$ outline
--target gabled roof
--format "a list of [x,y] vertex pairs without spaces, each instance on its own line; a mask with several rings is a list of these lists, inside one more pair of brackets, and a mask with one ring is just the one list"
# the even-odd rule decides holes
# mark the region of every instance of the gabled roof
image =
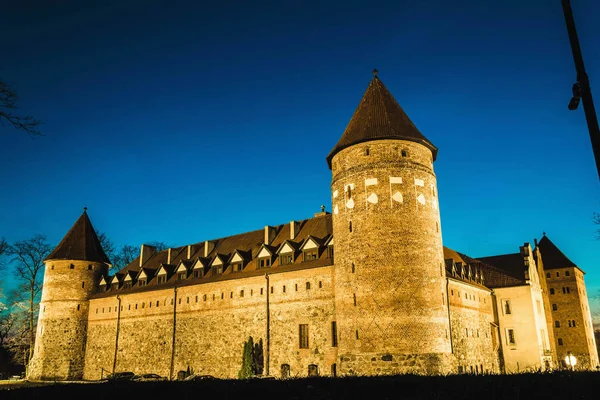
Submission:
[[340,139],[326,158],[330,170],[332,158],[343,149],[362,142],[385,139],[398,139],[412,141],[422,144],[431,150],[434,162],[437,155],[437,149],[417,128],[381,81],[377,76],[377,70],[373,70],[374,76],[366,90],[358,106]]
[[99,240],[88,216],[85,207],[84,211],[59,244],[46,258],[45,261],[57,259],[72,260],[79,260],[101,262],[111,264],[103,250]]
[[308,235],[305,240],[301,243],[300,248],[301,249],[303,250],[309,242],[313,242],[317,248],[323,246],[324,240],[328,239],[326,238],[320,238],[310,235]]
[[288,248],[288,247],[293,251],[291,252],[296,252],[300,247],[301,243],[297,243],[291,240],[285,240],[285,241],[281,243],[281,244],[277,250],[276,254],[281,254],[283,250]]
[[540,251],[542,258],[543,266],[545,270],[563,268],[574,267],[578,266],[570,260],[545,234],[544,235],[537,245]]

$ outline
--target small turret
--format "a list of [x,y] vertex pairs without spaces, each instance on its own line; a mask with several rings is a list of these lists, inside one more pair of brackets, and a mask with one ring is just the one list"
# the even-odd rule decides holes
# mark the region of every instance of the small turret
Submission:
[[89,299],[96,291],[101,278],[107,275],[110,262],[103,249],[84,207],[84,211],[59,244],[44,261],[45,269],[38,321],[34,354],[28,369],[28,378],[34,380],[71,380],[82,379],[85,355]]

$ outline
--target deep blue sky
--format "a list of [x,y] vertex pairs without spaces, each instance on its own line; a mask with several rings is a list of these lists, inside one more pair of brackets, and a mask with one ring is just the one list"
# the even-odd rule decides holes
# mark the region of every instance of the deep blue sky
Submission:
[[[43,137],[32,137],[0,125],[0,235],[12,242],[43,233],[56,245],[86,207],[93,224],[118,244],[136,245],[155,240],[178,246],[311,217],[323,203],[330,210],[330,172],[324,159],[340,137],[371,78],[373,68],[424,135],[440,149],[436,164],[444,244],[474,257],[517,252],[521,244],[541,238],[543,232],[585,271],[590,294],[600,291],[600,241],[596,239],[592,213],[600,210],[600,186],[583,110],[569,111],[567,106],[576,74],[560,0],[460,1],[221,1],[3,1],[0,22],[3,33],[0,77],[19,92],[22,111],[45,121]],[[572,5],[588,75],[600,103],[599,1],[573,0]]]

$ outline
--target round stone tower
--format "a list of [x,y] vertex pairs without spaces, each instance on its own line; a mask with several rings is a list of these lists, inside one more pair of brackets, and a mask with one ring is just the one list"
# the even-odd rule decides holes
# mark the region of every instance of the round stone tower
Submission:
[[87,331],[87,326],[90,296],[96,292],[101,277],[107,275],[109,261],[102,248],[95,231],[85,210],[60,243],[44,261],[45,269],[33,358],[30,362],[27,375],[29,380],[77,380],[83,378]]
[[438,149],[422,135],[377,76],[377,70],[344,133],[326,159],[332,172],[333,233],[335,242],[335,281],[336,317],[339,334],[338,353],[338,369],[341,374],[419,373],[430,374],[450,372],[452,360],[445,272],[436,179],[433,168]]

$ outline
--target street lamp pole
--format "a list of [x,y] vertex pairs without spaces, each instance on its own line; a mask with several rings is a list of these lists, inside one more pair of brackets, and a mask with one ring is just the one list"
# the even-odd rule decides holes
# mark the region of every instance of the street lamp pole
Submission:
[[577,81],[573,86],[573,96],[569,105],[569,110],[575,110],[582,99],[587,124],[598,174],[600,178],[600,130],[594,104],[588,77],[585,69],[574,20],[570,0],[562,0],[562,6],[568,32],[575,65],[577,74]]

